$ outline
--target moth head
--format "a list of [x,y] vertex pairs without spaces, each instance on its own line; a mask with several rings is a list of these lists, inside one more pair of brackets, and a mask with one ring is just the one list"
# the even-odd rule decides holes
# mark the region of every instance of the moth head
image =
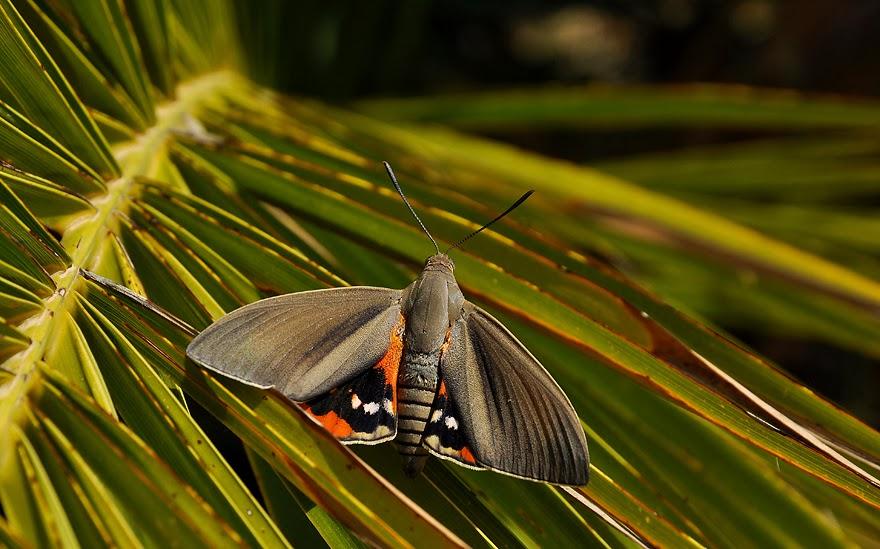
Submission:
[[441,253],[428,257],[425,262],[425,269],[436,270],[452,273],[454,269],[454,263],[448,255]]

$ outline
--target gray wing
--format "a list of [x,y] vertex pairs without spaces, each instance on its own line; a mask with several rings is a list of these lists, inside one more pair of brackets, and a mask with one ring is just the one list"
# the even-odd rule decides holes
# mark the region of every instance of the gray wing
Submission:
[[294,401],[306,401],[324,393],[376,365],[390,347],[390,333],[401,317],[401,291],[375,287],[346,287],[288,294],[261,300],[238,309],[221,318],[194,338],[187,348],[187,355],[198,364],[248,384],[263,388],[274,387]]
[[582,485],[587,483],[589,458],[585,436],[578,417],[566,395],[533,355],[498,321],[486,312],[470,303],[466,303],[463,316],[453,326],[450,347],[440,360],[440,374],[446,384],[452,406],[463,436],[475,458],[477,465],[525,478],[560,484]]

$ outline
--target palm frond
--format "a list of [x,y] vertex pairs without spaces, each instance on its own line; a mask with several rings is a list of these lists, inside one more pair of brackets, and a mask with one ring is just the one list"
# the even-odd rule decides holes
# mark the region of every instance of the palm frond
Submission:
[[[870,275],[784,242],[794,224],[772,223],[747,208],[728,219],[711,212],[724,197],[723,185],[692,200],[696,179],[675,175],[676,164],[646,157],[606,169],[612,176],[443,129],[377,120],[304,99],[281,96],[244,79],[231,6],[217,1],[210,9],[182,0],[21,3],[0,0],[0,38],[7,61],[0,73],[2,166],[0,176],[0,488],[0,542],[11,546],[164,544],[285,546],[298,544],[423,546],[591,544],[600,545],[853,545],[880,532],[880,436],[863,422],[816,395],[697,316],[682,312],[591,255],[597,252],[628,254],[647,265],[699,263],[680,275],[707,285],[713,269],[748,268],[761,287],[751,306],[774,305],[781,320],[815,307],[802,328],[820,333],[837,318],[841,324],[829,337],[874,354],[875,347],[843,332],[877,335],[878,286]],[[422,479],[405,480],[391,448],[346,449],[281,396],[210,374],[185,359],[185,347],[196,331],[238,306],[269,295],[353,283],[403,287],[431,248],[385,180],[379,160],[390,160],[436,239],[451,243],[481,224],[526,188],[537,188],[535,200],[456,254],[457,276],[467,295],[499,317],[536,353],[569,394],[587,430],[594,462],[587,488],[568,490],[432,462]],[[864,120],[822,102],[826,117],[798,118],[798,109],[767,107],[766,117],[805,125]],[[642,279],[695,311],[672,275],[659,273]],[[639,165],[670,174],[680,187],[668,190],[638,175]],[[842,212],[834,219],[837,239],[862,221]],[[727,116],[716,100],[693,118],[718,121]],[[812,212],[808,200],[791,218]]]

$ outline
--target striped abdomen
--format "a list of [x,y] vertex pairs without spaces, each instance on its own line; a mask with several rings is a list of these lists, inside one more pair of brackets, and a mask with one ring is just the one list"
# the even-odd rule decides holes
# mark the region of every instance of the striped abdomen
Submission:
[[398,428],[395,442],[405,462],[404,467],[407,475],[416,476],[423,468],[428,452],[421,444],[423,434],[429,418],[436,393],[438,381],[438,368],[440,351],[432,353],[405,352],[398,376],[397,392],[398,410]]

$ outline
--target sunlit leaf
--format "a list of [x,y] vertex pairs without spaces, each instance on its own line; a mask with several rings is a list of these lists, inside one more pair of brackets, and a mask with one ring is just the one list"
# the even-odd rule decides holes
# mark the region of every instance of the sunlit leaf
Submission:
[[[0,544],[7,546],[419,546],[852,546],[869,542],[880,534],[880,438],[872,427],[804,387],[715,327],[715,319],[764,317],[780,330],[823,338],[877,357],[879,291],[869,211],[823,207],[828,198],[861,196],[876,179],[874,141],[854,133],[827,138],[785,137],[754,144],[621,159],[592,170],[418,122],[439,121],[459,128],[670,125],[871,131],[878,118],[876,106],[744,90],[575,90],[362,104],[383,122],[309,100],[281,96],[244,79],[248,61],[241,47],[231,4],[167,0],[13,3],[0,0],[0,32],[6,57],[0,76],[0,402]],[[350,284],[403,287],[414,279],[432,248],[386,180],[380,161],[391,160],[412,202],[441,244],[452,244],[504,208],[527,187],[539,192],[517,212],[452,254],[465,295],[497,316],[539,357],[570,397],[587,431],[592,457],[591,484],[567,490],[433,460],[419,479],[405,478],[392,445],[346,448],[284,397],[209,373],[185,358],[185,347],[198,330],[243,304],[281,293]],[[729,153],[739,166],[708,189],[701,186]],[[726,318],[711,294],[738,301]],[[803,159],[801,167],[768,158],[768,151]],[[792,185],[806,192],[796,204],[783,203]]]

